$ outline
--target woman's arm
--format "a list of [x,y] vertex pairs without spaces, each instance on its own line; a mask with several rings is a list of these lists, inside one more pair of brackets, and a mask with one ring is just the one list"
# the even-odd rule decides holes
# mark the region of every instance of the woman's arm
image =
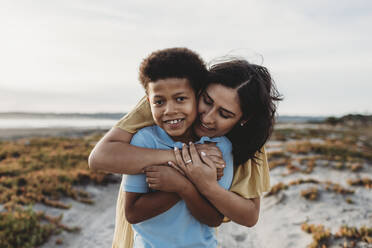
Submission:
[[[94,170],[100,170],[111,173],[128,174],[136,174],[141,173],[146,166],[166,164],[170,161],[176,162],[173,150],[161,150],[145,148],[131,145],[130,142],[133,136],[134,135],[117,127],[114,127],[104,135],[91,152],[88,161],[89,167]],[[222,158],[222,155],[218,148],[213,144],[204,144],[202,145],[198,145],[201,151],[203,151],[208,154],[211,158],[218,166],[218,180],[223,176],[223,168],[220,166],[225,163]]]
[[100,170],[111,173],[130,174],[136,174],[141,173],[146,166],[160,164],[165,164],[169,161],[175,161],[174,154],[172,150],[158,150],[138,147],[129,144],[133,135],[117,127],[113,127],[110,131],[106,133],[102,139],[98,142],[90,154],[88,162],[91,169],[96,170]]
[[254,226],[258,221],[260,206],[260,198],[246,199],[232,192],[226,190],[219,185],[216,180],[216,168],[213,162],[209,159],[207,155],[203,153],[201,157],[199,155],[193,143],[189,148],[189,155],[184,153],[182,154],[192,158],[193,163],[181,168],[189,178],[196,186],[200,193],[206,197],[224,216],[239,224],[250,227]]
[[233,221],[237,223],[245,226],[250,227],[254,226],[257,222],[259,217],[260,205],[260,198],[247,199],[242,197],[238,195],[233,192],[226,190],[216,183],[212,185],[206,186],[201,192],[220,212]]
[[194,217],[201,222],[209,226],[214,227],[218,226],[222,223],[223,215],[201,195],[192,183],[173,168],[165,166],[153,166],[145,168],[146,178],[150,188],[166,192],[174,192],[178,194],[185,202],[189,210]]

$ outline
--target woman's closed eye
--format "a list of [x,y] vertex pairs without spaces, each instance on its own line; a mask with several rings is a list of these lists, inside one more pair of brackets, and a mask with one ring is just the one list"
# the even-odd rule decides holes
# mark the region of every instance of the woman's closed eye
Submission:
[[229,119],[231,117],[223,112],[225,111],[220,110],[222,111],[219,111],[219,115],[223,118],[225,119]]
[[203,95],[203,100],[206,105],[212,105],[213,103],[214,102],[205,95]]

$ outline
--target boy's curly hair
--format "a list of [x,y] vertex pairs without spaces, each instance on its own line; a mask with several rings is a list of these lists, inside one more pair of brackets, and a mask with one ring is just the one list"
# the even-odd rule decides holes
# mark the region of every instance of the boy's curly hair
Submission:
[[139,70],[139,79],[146,91],[149,83],[150,82],[154,82],[161,79],[174,78],[185,78],[189,80],[191,86],[196,93],[203,89],[206,81],[207,71],[205,64],[198,54],[186,48],[169,48],[156,51],[152,53],[141,62]]

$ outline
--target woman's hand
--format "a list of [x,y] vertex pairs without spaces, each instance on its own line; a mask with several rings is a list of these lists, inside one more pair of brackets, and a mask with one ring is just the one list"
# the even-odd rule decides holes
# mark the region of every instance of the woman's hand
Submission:
[[144,169],[144,173],[146,174],[146,181],[151,189],[167,192],[173,192],[178,193],[183,191],[191,183],[181,173],[174,169],[168,166],[155,165],[153,166],[149,166]]
[[206,188],[214,184],[217,184],[217,172],[216,167],[213,161],[203,152],[201,157],[196,149],[195,145],[191,143],[189,147],[183,146],[182,151],[182,155],[179,149],[175,148],[175,154],[177,162],[177,165],[185,174],[196,186],[201,192],[203,188]]
[[225,165],[225,161],[223,159],[222,153],[215,143],[214,142],[210,142],[210,143],[199,144],[195,144],[197,152],[198,152],[201,157],[202,152],[208,156],[214,163],[216,165],[217,171],[217,180],[219,180],[222,178]]

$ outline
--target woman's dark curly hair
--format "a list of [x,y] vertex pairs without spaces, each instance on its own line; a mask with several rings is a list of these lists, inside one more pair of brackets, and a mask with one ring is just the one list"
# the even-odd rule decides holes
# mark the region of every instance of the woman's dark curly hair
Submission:
[[198,54],[186,48],[169,48],[167,49],[159,50],[152,53],[141,62],[139,70],[139,79],[146,91],[149,83],[150,82],[154,82],[161,79],[174,78],[184,78],[188,79],[196,94],[205,87],[206,77],[208,72],[204,62]]
[[[275,102],[283,99],[277,90],[268,70],[265,67],[250,63],[242,59],[233,59],[233,60],[212,65],[209,71],[208,84],[219,84],[229,88],[237,89],[241,108],[243,115],[241,119],[226,136],[229,138],[233,146],[234,165],[238,165],[243,163],[250,159],[258,159],[255,155],[265,144],[272,133],[275,120],[276,106]],[[241,126],[242,121],[246,121],[245,125]]]

